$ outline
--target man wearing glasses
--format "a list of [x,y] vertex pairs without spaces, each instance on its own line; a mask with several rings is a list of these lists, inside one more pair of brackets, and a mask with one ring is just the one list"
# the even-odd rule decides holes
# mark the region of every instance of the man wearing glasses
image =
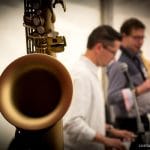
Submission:
[[[116,126],[117,127],[121,129],[126,129],[135,133],[139,132],[138,131],[137,126],[137,122],[136,118],[137,114],[134,105],[133,96],[136,95],[137,102],[139,107],[140,115],[142,121],[144,126],[145,131],[149,130],[149,123],[147,115],[150,111],[150,79],[147,79],[147,72],[145,67],[141,58],[141,48],[143,44],[144,40],[145,32],[145,25],[139,20],[135,18],[130,18],[123,23],[120,30],[122,35],[122,41],[120,49],[121,50],[121,54],[119,58],[118,62],[115,62],[108,67],[109,84],[108,95],[108,99],[110,103],[114,106],[114,110],[116,118],[115,120]],[[128,72],[132,82],[134,86],[133,90],[130,88],[128,80],[122,70],[119,62],[123,62],[127,64],[128,68]],[[131,145],[131,149],[133,150],[138,149],[140,143],[137,143],[141,141],[137,141]]]
[[98,69],[100,65],[102,67],[108,65],[111,60],[113,60],[117,50],[120,46],[121,35],[117,32],[111,27],[106,25],[98,27],[92,31],[88,38],[87,46],[87,50],[85,53],[75,65],[72,69],[71,73],[72,73],[73,82],[74,86],[74,92],[72,102],[68,112],[67,113],[64,118],[64,136],[65,150],[104,150],[104,145],[113,148],[117,150],[126,150],[121,140],[116,138],[110,138],[105,136],[105,131],[111,132],[113,134],[117,137],[119,137],[122,139],[131,140],[136,136],[131,132],[124,130],[118,130],[114,128],[110,125],[106,125],[105,121],[105,117],[104,102],[102,96],[102,92],[100,88],[100,83],[98,75]]

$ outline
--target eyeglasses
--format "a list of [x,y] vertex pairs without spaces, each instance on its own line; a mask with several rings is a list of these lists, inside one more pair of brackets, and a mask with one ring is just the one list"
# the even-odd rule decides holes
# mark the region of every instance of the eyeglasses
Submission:
[[103,44],[104,49],[109,52],[113,55],[117,54],[116,53],[116,51],[112,50],[113,49],[108,46],[104,45]]
[[131,35],[132,38],[137,41],[142,40],[146,37],[142,36],[135,36]]

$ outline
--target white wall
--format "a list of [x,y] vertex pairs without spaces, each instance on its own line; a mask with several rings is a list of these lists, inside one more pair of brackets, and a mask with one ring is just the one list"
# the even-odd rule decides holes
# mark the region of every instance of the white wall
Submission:
[[[66,0],[67,11],[64,13],[61,5],[55,5],[58,6],[54,10],[56,17],[55,29],[59,32],[60,35],[64,35],[67,41],[67,45],[64,52],[58,54],[58,59],[69,69],[70,67],[86,49],[86,43],[87,37],[93,28],[100,24],[99,4],[98,0],[90,1],[92,0]],[[14,3],[10,1],[6,2],[5,1],[1,2],[0,7],[0,20],[1,18],[0,27],[0,45],[1,43],[0,52],[0,73],[5,69],[7,65],[17,58],[21,56],[26,54],[25,35],[23,24],[23,4],[19,0],[15,0]],[[14,134],[15,128],[10,124],[0,115],[0,150],[5,150],[8,144],[11,140]]]
[[[23,55],[26,53],[25,50],[25,40],[24,29],[22,19],[23,9],[23,5],[18,4],[18,5],[13,6],[7,5],[1,5],[0,10],[0,16],[1,20],[0,25],[0,67],[0,74],[8,64],[12,61],[18,57]],[[2,115],[0,115],[0,150],[5,150],[7,146],[10,142],[12,138],[14,135],[15,128],[10,124],[6,121]]]
[[90,1],[92,0],[81,0],[83,1],[78,0],[70,1],[68,0],[67,11],[66,10],[65,14],[60,6],[58,6],[55,12],[57,17],[55,28],[55,29],[59,31],[60,35],[65,35],[67,41],[67,45],[64,52],[63,52],[59,54],[58,55],[59,60],[62,61],[70,70],[71,65],[78,59],[81,54],[85,52],[86,48],[87,37],[93,28],[94,28],[100,24],[100,15],[99,8],[100,8],[98,0]]
[[1,5],[0,8],[0,20],[1,18],[0,27],[0,48],[0,74],[6,66],[12,61],[18,57],[25,54],[26,53],[25,48],[25,33],[23,25],[23,17],[22,19],[23,11],[23,5],[17,4],[19,5],[11,6]]

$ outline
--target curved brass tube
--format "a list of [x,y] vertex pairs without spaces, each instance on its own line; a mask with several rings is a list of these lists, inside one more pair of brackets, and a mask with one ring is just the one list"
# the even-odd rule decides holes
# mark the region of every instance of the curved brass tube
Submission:
[[0,83],[0,100],[1,112],[10,123],[17,127],[29,130],[36,130],[46,128],[51,126],[61,119],[67,110],[70,104],[72,95],[72,84],[70,76],[68,72],[62,64],[53,57],[43,54],[30,54],[19,58],[9,65],[4,71],[1,76]]
[[25,56],[21,57],[17,59],[9,65],[3,72],[0,79],[0,107],[2,115],[13,125],[17,128],[18,132],[18,137],[14,137],[17,142],[15,146],[16,147],[22,148],[23,144],[31,146],[34,149],[41,147],[47,149],[59,150],[63,150],[63,135],[62,124],[61,120],[63,116],[66,112],[70,104],[72,96],[72,82],[70,76],[68,72],[62,64],[53,57],[45,54],[29,54]]
[[16,132],[15,137],[12,141],[9,147],[9,150],[16,150],[27,149],[36,150],[40,149],[49,150],[63,150],[63,136],[62,123],[61,119],[66,112],[70,104],[72,95],[72,82],[69,74],[66,68],[55,58],[56,54],[54,53],[63,51],[66,44],[65,37],[61,36],[58,36],[58,32],[54,31],[54,23],[56,18],[53,11],[53,7],[56,3],[60,3],[65,11],[65,6],[63,0],[59,1],[44,0],[24,0],[24,23],[26,34],[27,55],[21,57],[12,62],[3,72],[0,78],[0,110],[2,114],[5,118],[9,122],[16,127]]

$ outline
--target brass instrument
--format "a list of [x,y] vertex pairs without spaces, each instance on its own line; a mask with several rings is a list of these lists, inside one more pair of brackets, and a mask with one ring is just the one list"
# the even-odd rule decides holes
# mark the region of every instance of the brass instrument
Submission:
[[0,110],[2,114],[10,123],[16,127],[16,134],[14,139],[10,145],[8,149],[11,150],[29,150],[27,149],[36,150],[63,150],[63,136],[62,123],[61,119],[66,112],[71,102],[72,94],[72,83],[70,75],[65,67],[57,60],[55,56],[55,52],[59,52],[64,50],[65,42],[65,37],[59,36],[57,32],[54,29],[55,16],[53,11],[53,7],[58,3],[62,5],[65,11],[65,6],[63,0],[56,0],[53,3],[52,0],[24,0],[24,10],[25,8],[24,17],[24,24],[26,33],[27,55],[18,58],[11,63],[3,72],[0,78]]
[[65,12],[66,10],[66,8],[64,3],[63,0],[54,0],[24,0],[24,11],[25,9],[24,16],[24,24],[26,33],[26,37],[27,53],[45,53],[51,55],[52,55],[52,52],[61,52],[64,50],[64,46],[66,46],[66,41],[64,36],[59,36],[57,31],[54,30],[54,23],[56,19],[53,9],[57,3],[61,4]]

